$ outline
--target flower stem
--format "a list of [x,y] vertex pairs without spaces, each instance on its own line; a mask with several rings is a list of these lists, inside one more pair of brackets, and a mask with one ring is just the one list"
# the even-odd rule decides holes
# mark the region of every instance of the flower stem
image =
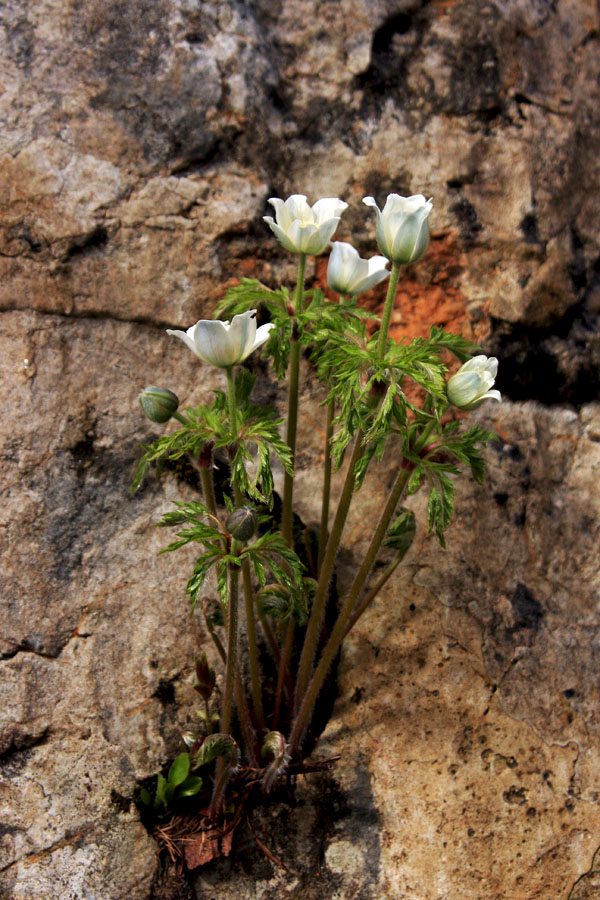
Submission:
[[222,643],[219,637],[214,630],[211,624],[205,619],[206,624],[209,632],[221,659],[224,665],[226,665],[227,657]]
[[410,470],[403,467],[399,473],[385,506],[361,567],[355,578],[314,674],[303,697],[289,740],[289,752],[293,755],[300,747],[317,699],[330,667],[338,652],[347,631],[347,624],[353,612],[355,605],[373,564],[397,505],[408,482]]
[[264,714],[262,700],[262,690],[257,646],[254,602],[249,559],[244,559],[242,565],[246,620],[252,693],[252,698],[257,724],[261,731],[264,726]]
[[213,725],[212,720],[209,701],[205,698],[204,700],[205,712],[205,718],[206,722],[207,734],[208,735],[212,734],[213,729]]
[[244,747],[248,761],[251,766],[258,766],[258,761],[256,739],[249,708],[240,672],[238,667],[235,677],[235,692],[237,711],[240,725],[244,741]]
[[[300,345],[296,335],[292,333],[290,353],[290,366],[288,396],[288,415],[286,441],[291,450],[292,466],[295,461],[298,408],[299,377]],[[284,492],[281,527],[282,534],[287,543],[292,547],[293,517],[293,476],[286,472],[284,479]],[[297,317],[302,311],[306,258],[306,254],[300,254],[297,285],[295,294],[294,313]]]
[[212,516],[216,517],[217,513],[216,506],[216,502],[212,472],[212,469],[201,468],[200,471],[200,475],[205,503],[207,508]]
[[269,647],[270,652],[275,664],[279,664],[281,656],[275,635],[268,619],[265,614],[258,611],[258,617],[260,622]]
[[360,428],[356,433],[354,446],[331,532],[326,548],[317,588],[310,615],[299,665],[295,694],[296,704],[300,703],[307,688],[320,635],[330,583],[336,556],[352,498],[355,482],[355,469],[363,450],[362,443],[364,435]]
[[225,371],[226,371],[228,394],[228,399],[229,415],[232,434],[237,435],[237,419],[236,408],[235,381],[233,371],[233,366],[228,366]]
[[333,434],[333,421],[335,414],[335,403],[332,397],[327,404],[327,416],[325,442],[324,471],[321,515],[319,537],[318,552],[317,573],[319,572],[322,564],[328,537],[328,528],[330,496],[332,464],[331,451],[331,441]]
[[[284,684],[287,680],[288,669],[292,651],[294,645],[295,623],[293,617],[288,624],[286,635],[281,655],[279,667],[273,711],[272,730],[276,730],[278,725]],[[293,685],[288,685],[289,699],[290,707],[293,703]]]
[[399,276],[401,263],[393,262],[389,281],[380,330],[378,335],[377,354],[379,360],[383,360],[386,352],[388,335],[392,311],[394,303]]
[[[264,724],[264,714],[262,702],[262,694],[254,613],[254,601],[249,560],[245,558],[242,563],[242,570],[249,656],[252,691],[252,697],[258,725],[261,729]],[[233,374],[233,367],[228,367],[226,371],[227,375],[229,413],[232,432],[237,433],[237,421],[235,387],[235,382]],[[238,484],[233,481],[235,505],[239,508],[243,503],[243,494]],[[241,699],[245,700],[240,679],[240,689]],[[247,752],[251,752],[250,745]]]
[[[230,733],[233,708],[233,700],[236,676],[237,662],[238,601],[238,587],[239,567],[231,564],[228,567],[228,594],[227,617],[227,659],[225,683],[220,726],[220,730],[224,733]],[[238,542],[232,541],[234,546]]]
[[370,604],[380,592],[399,565],[402,560],[403,556],[399,555],[385,570],[376,583],[360,603],[353,613],[347,625],[345,634],[347,635],[354,626]]

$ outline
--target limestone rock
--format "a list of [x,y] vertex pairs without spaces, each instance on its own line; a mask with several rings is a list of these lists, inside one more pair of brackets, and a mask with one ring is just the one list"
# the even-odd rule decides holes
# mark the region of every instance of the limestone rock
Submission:
[[132,797],[137,780],[154,774],[179,748],[181,730],[195,721],[191,681],[194,654],[204,639],[188,615],[182,559],[155,556],[166,541],[152,525],[186,487],[170,479],[167,494],[155,482],[133,497],[127,494],[141,442],[149,440],[152,430],[135,400],[139,387],[163,371],[163,377],[187,399],[215,385],[209,380],[198,386],[198,365],[161,331],[116,322],[62,319],[28,311],[2,314],[2,375],[12,399],[2,422],[2,553],[6,560],[0,628],[2,717],[0,736],[2,855],[0,885],[14,898],[147,898],[154,873],[155,847],[139,821]]
[[[489,412],[502,440],[489,449],[489,479],[481,489],[461,481],[458,512],[445,555],[423,534],[409,564],[359,626],[343,657],[339,704],[318,753],[344,754],[342,766],[297,788],[297,805],[268,811],[275,851],[298,875],[273,870],[247,834],[235,861],[217,865],[196,879],[198,897],[261,896],[430,899],[554,897],[589,900],[597,882],[599,744],[595,703],[598,567],[597,520],[600,213],[598,11],[588,0],[425,2],[402,0],[292,0],[245,2],[5,0],[0,35],[0,369],[3,385],[0,537],[5,578],[0,616],[1,767],[0,892],[19,899],[157,900],[153,845],[130,802],[136,782],[164,766],[196,712],[188,675],[204,635],[186,613],[184,556],[155,558],[164,541],[152,525],[173,500],[193,494],[194,485],[170,474],[131,497],[128,488],[140,444],[157,432],[139,414],[135,394],[149,382],[170,387],[183,401],[198,402],[221,382],[163,332],[210,314],[225,285],[247,276],[292,283],[295,266],[260,221],[270,195],[341,196],[350,203],[336,237],[353,240],[364,256],[375,253],[373,217],[361,204],[362,196],[420,192],[434,196],[430,252],[403,277],[393,321],[395,336],[422,334],[432,321],[469,335],[501,358],[499,389],[514,401]],[[322,454],[320,392],[308,378],[298,476],[301,515],[317,519],[315,463]],[[341,582],[351,572],[390,478],[386,461],[352,515],[340,568]],[[309,262],[308,283],[325,284],[325,259]],[[275,403],[282,391],[268,384],[263,397]],[[383,295],[376,291],[366,302],[377,309]]]
[[[339,698],[315,756],[342,755],[330,776],[309,777],[298,789],[295,808],[261,818],[261,837],[291,871],[261,869],[250,836],[242,845],[243,861],[216,865],[196,877],[198,897],[265,896],[363,898],[402,897],[423,900],[444,892],[450,900],[478,900],[482,895],[503,898],[579,896],[595,884],[592,861],[600,843],[600,817],[596,780],[599,741],[594,696],[587,689],[597,669],[598,493],[598,406],[585,408],[579,417],[569,410],[549,411],[535,405],[505,405],[477,413],[485,424],[496,428],[500,439],[488,449],[488,475],[482,487],[460,481],[458,513],[444,553],[425,532],[425,507],[418,493],[411,501],[420,522],[420,534],[404,564],[346,642],[341,665]],[[364,534],[375,524],[380,510],[376,502],[389,476],[373,471],[366,499],[355,508],[346,542],[358,559]],[[325,838],[307,813],[306,802],[319,805],[324,797],[339,810],[330,825],[324,810],[320,816]],[[305,515],[310,518],[315,487],[309,466],[298,475]],[[314,857],[316,840],[323,841],[322,861]],[[281,834],[268,816],[281,816]],[[306,844],[305,829],[312,829],[313,845]]]

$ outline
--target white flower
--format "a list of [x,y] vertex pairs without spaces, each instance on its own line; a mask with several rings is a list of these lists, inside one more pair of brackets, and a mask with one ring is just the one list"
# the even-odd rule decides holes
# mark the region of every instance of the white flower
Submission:
[[484,400],[489,399],[501,400],[501,393],[496,390],[490,390],[494,383],[498,367],[498,360],[493,357],[488,359],[485,355],[480,355],[468,360],[447,382],[447,396],[450,403],[460,409],[465,410],[472,410],[478,408]]
[[221,368],[228,368],[242,361],[267,340],[273,323],[266,324],[257,329],[255,315],[257,310],[250,310],[233,317],[231,323],[218,320],[200,320],[186,331],[167,329],[167,333],[181,339],[195,355],[203,361]]
[[373,257],[367,260],[360,257],[358,252],[351,244],[344,242],[334,242],[328,263],[327,274],[328,283],[330,288],[340,294],[353,296],[366,292],[389,276],[389,272],[386,268],[388,261],[385,257],[379,256]]
[[427,249],[429,238],[428,217],[432,207],[432,199],[427,201],[423,195],[414,195],[406,198],[396,194],[389,194],[382,212],[380,211],[373,197],[364,197],[362,202],[375,208],[377,216],[377,240],[380,251],[390,260],[397,263],[407,264],[417,261]]
[[346,203],[336,198],[326,198],[318,200],[311,209],[305,195],[292,195],[285,201],[272,197],[268,202],[275,208],[276,222],[269,216],[263,217],[285,248],[295,253],[318,255],[324,252],[339,223],[341,215],[347,207]]

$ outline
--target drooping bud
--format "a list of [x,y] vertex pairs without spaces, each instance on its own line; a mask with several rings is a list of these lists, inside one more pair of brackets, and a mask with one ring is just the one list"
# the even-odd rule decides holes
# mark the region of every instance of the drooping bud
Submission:
[[227,531],[237,540],[245,542],[249,540],[254,534],[256,530],[258,522],[256,511],[251,506],[245,506],[234,510],[228,518],[226,524]]
[[209,700],[213,691],[216,679],[215,670],[209,664],[205,653],[203,652],[201,656],[195,660],[195,668],[198,684],[194,685],[195,689],[205,701]]
[[240,762],[240,753],[239,748],[235,740],[229,734],[215,733],[205,738],[198,750],[194,762],[194,766],[198,768],[211,762],[215,759],[219,757],[224,759],[227,766],[232,772],[236,770]]
[[178,397],[168,389],[148,386],[139,394],[139,402],[146,416],[153,422],[163,424],[170,420],[178,408],[179,404]]
[[271,790],[278,778],[283,775],[289,763],[290,758],[287,744],[283,735],[277,731],[271,731],[266,736],[261,751],[261,755],[265,758],[272,757],[272,760],[265,770],[263,777],[262,784],[263,791],[267,794]]

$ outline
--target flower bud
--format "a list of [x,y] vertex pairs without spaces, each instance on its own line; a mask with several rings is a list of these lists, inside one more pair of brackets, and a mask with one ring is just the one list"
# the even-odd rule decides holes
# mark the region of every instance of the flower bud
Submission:
[[468,360],[447,382],[447,395],[449,403],[459,409],[467,411],[474,410],[487,399],[501,400],[501,396],[498,390],[491,390],[497,373],[498,363],[497,359],[493,357],[488,359],[485,355],[480,355]]
[[389,194],[382,212],[378,207],[373,197],[362,198],[364,203],[375,208],[377,219],[377,241],[380,250],[386,258],[394,262],[406,265],[416,261],[425,253],[429,240],[428,217],[432,207],[432,201],[419,194],[408,197],[403,197],[396,194]]
[[179,405],[178,397],[168,389],[148,386],[139,394],[139,402],[146,416],[152,421],[156,423],[167,423],[177,410]]
[[254,534],[256,530],[258,522],[257,514],[252,507],[246,506],[234,510],[228,518],[226,524],[227,531],[237,540],[245,542],[249,540]]

